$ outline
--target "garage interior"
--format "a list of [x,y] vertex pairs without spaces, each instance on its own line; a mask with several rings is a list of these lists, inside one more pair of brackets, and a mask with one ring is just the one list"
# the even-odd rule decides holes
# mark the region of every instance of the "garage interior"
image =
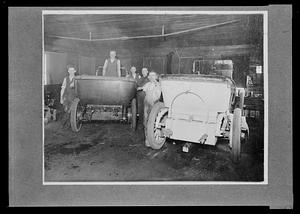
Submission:
[[[264,72],[263,61],[263,14],[233,14],[229,15],[211,14],[76,14],[45,14],[44,19],[44,66],[43,70],[44,100],[44,109],[56,109],[56,118],[44,116],[44,165],[45,181],[264,181],[264,107],[263,76]],[[233,64],[232,78],[238,88],[245,88],[246,94],[244,102],[244,114],[250,129],[249,140],[242,145],[242,157],[240,163],[233,163],[230,158],[230,149],[226,143],[218,142],[216,146],[193,144],[188,152],[183,152],[182,147],[185,142],[180,141],[168,140],[160,150],[154,150],[145,146],[143,126],[139,125],[136,131],[132,131],[129,125],[116,121],[95,121],[83,125],[80,132],[75,133],[70,129],[62,128],[63,107],[60,103],[60,91],[63,80],[67,73],[67,65],[72,64],[78,69],[76,75],[101,75],[104,62],[109,56],[109,50],[116,50],[117,55],[121,62],[122,77],[126,75],[131,66],[135,66],[140,74],[143,66],[160,74],[210,74],[213,62],[231,60]]]

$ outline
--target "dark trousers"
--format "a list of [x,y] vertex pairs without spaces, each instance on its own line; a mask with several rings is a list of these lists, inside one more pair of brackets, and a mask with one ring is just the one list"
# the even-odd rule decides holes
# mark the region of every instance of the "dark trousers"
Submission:
[[68,90],[64,95],[64,101],[63,105],[64,109],[64,114],[62,118],[62,128],[70,128],[71,126],[70,121],[71,107],[72,103],[75,98],[75,94],[74,90]]
[[71,127],[70,120],[70,112],[68,111],[64,111],[63,114],[63,116],[61,120],[61,124],[62,124],[61,128],[69,128]]
[[138,91],[137,94],[137,107],[139,116],[138,121],[139,125],[142,125],[143,124],[144,110],[144,106],[145,92],[141,91]]

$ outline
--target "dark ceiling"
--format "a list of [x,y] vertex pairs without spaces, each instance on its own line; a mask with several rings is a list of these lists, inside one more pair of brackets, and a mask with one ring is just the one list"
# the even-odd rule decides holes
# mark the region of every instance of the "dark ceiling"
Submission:
[[[81,49],[91,49],[96,52],[102,48],[119,46],[130,49],[141,49],[168,46],[177,47],[188,47],[230,45],[240,45],[249,44],[261,46],[262,42],[263,24],[263,19],[262,15],[206,15],[202,14],[168,15],[155,15],[121,14],[115,15],[93,14],[87,15],[44,15],[44,21],[45,49],[66,49],[70,50]],[[128,37],[146,36],[168,34],[176,33],[177,32],[182,32],[175,35],[153,38],[139,38],[129,39]]]

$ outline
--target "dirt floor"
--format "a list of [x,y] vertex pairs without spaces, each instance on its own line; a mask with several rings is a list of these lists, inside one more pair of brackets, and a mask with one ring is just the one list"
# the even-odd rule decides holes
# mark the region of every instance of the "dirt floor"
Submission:
[[136,132],[131,131],[129,124],[108,121],[104,122],[96,122],[84,124],[79,133],[75,133],[68,129],[62,129],[60,121],[48,123],[45,127],[44,156],[45,162],[45,181],[263,181],[263,156],[262,129],[254,122],[248,121],[250,128],[250,140],[242,145],[242,158],[240,163],[236,164],[232,163],[230,156],[230,150],[225,142],[220,142],[215,146],[211,146],[194,144],[188,153],[182,152],[183,142],[168,140],[161,150],[154,150],[145,146],[144,145],[143,129],[139,127]]

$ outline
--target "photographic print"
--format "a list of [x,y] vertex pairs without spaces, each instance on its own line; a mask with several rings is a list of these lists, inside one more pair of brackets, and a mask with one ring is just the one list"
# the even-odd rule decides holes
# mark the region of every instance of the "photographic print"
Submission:
[[43,77],[41,82],[43,90],[43,185],[138,184],[268,184],[268,93],[267,89],[268,81],[267,43],[268,43],[267,11],[211,11],[189,10],[123,10],[42,10],[42,43]]

